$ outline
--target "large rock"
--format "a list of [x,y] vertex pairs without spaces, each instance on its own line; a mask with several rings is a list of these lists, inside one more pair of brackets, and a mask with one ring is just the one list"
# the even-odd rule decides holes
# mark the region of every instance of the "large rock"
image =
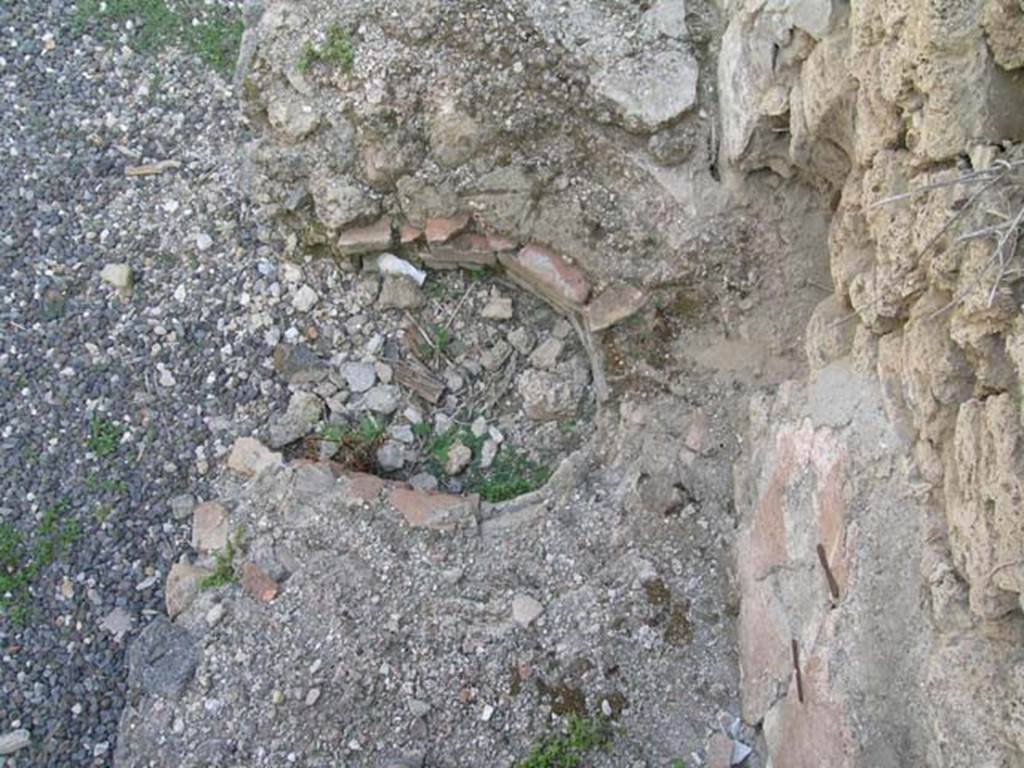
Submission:
[[200,663],[201,652],[192,635],[184,628],[159,617],[151,622],[130,645],[128,653],[128,686],[134,691],[173,700],[180,699]]

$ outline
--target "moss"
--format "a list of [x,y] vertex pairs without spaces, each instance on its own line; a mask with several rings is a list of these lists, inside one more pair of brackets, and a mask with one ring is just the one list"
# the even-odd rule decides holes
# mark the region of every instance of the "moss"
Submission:
[[303,72],[309,72],[315,64],[322,63],[336,66],[346,73],[351,72],[355,61],[355,47],[349,32],[338,25],[332,25],[328,30],[325,41],[322,46],[315,46],[310,43],[306,43],[299,60],[299,69]]
[[[243,31],[243,23],[237,11],[197,4],[193,8],[169,4],[163,0],[78,0],[74,25],[81,31],[107,21],[118,22],[133,21],[132,42],[138,51],[144,53],[157,52],[168,46],[178,45],[195,54],[212,68],[223,74],[228,74],[233,68],[237,59]],[[100,36],[113,40],[116,31],[99,25],[95,30]]]
[[569,720],[566,732],[549,735],[536,744],[524,760],[516,764],[516,768],[575,768],[582,765],[588,754],[596,750],[610,748],[612,737],[611,731],[607,723],[596,719],[573,716]]

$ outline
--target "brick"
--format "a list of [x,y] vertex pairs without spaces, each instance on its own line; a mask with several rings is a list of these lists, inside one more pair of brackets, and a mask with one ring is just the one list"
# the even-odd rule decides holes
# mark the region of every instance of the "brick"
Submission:
[[543,246],[531,244],[526,246],[514,255],[501,254],[498,258],[511,277],[527,289],[539,294],[557,307],[565,311],[577,312],[581,310],[590,293],[589,283],[583,271],[571,264],[562,256]]
[[457,235],[464,231],[469,224],[470,217],[467,213],[453,218],[433,218],[426,221],[425,232],[426,239],[429,244],[442,244],[447,242]]
[[413,243],[420,239],[424,234],[424,230],[420,227],[409,224],[405,224],[400,228],[399,237],[399,242],[404,245]]
[[446,245],[434,245],[429,251],[419,254],[428,267],[439,269],[492,267],[496,265],[497,258],[486,236],[471,234],[462,234]]
[[389,493],[389,502],[403,517],[412,528],[429,528],[443,530],[452,530],[461,522],[471,520],[475,521],[475,514],[479,507],[479,499],[476,495],[463,497],[442,493],[434,493],[408,488],[392,488]]
[[336,247],[341,254],[348,255],[356,255],[386,251],[392,246],[392,221],[390,217],[385,216],[372,225],[347,229],[340,234],[336,242]]

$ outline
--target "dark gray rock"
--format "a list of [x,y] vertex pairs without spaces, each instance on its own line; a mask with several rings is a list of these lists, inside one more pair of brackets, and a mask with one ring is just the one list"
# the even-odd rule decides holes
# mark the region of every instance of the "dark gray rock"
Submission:
[[201,652],[193,636],[187,630],[159,616],[131,644],[128,655],[128,684],[130,689],[174,700],[180,699],[193,676],[201,659]]

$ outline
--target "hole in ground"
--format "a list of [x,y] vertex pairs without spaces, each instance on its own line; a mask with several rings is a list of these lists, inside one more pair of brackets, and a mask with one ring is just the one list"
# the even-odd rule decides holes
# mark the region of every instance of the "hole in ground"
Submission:
[[[496,271],[431,270],[421,288],[409,278],[379,274],[368,259],[365,270],[339,273],[343,333],[334,334],[328,358],[295,345],[280,348],[274,359],[279,371],[290,378],[294,389],[316,394],[324,407],[311,431],[284,447],[286,457],[336,461],[350,469],[410,482],[415,487],[457,493],[479,493],[484,500],[497,503],[542,487],[558,463],[587,440],[596,407],[589,359],[571,323],[539,298],[514,285]],[[314,365],[321,371],[305,384],[295,385],[297,360],[299,372]]]

